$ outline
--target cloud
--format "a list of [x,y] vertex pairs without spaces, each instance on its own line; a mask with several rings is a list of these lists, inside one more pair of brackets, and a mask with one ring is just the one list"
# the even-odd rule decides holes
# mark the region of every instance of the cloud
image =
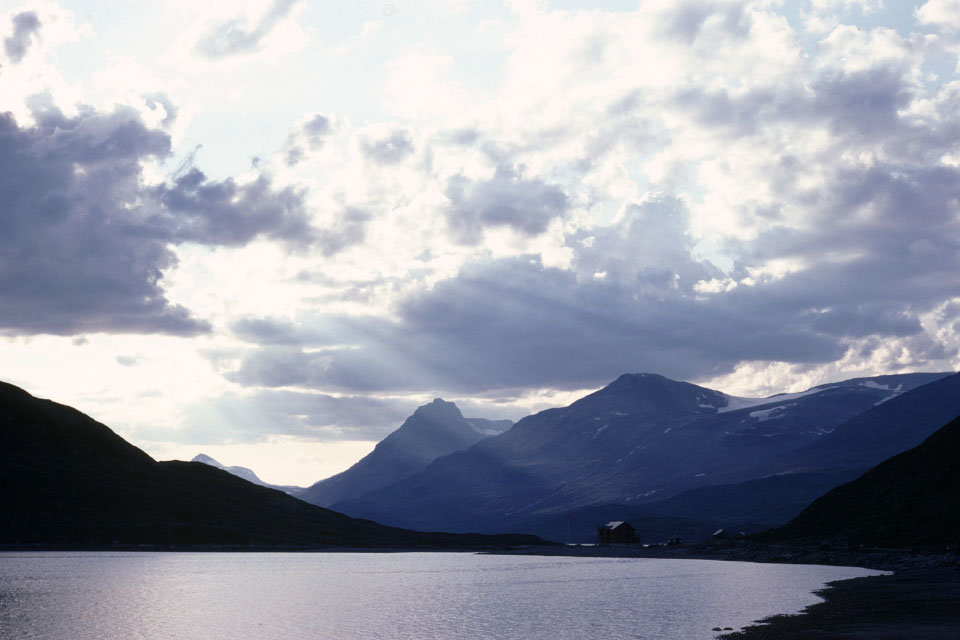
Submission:
[[163,92],[154,92],[143,96],[146,104],[150,110],[155,111],[159,108],[163,110],[164,117],[160,122],[162,127],[169,128],[176,122],[179,110],[176,104]]
[[372,140],[365,137],[361,139],[361,150],[364,156],[379,165],[394,165],[413,153],[414,149],[410,135],[402,129],[396,129],[386,137]]
[[328,257],[363,242],[366,236],[366,226],[372,218],[371,213],[355,207],[346,207],[327,228],[322,229],[318,232],[317,245],[323,255]]
[[486,227],[508,227],[527,235],[535,235],[545,231],[551,220],[564,214],[569,206],[568,198],[562,189],[539,178],[524,178],[521,170],[500,165],[492,178],[485,180],[474,180],[459,174],[448,179],[445,194],[450,202],[446,215],[448,225],[458,241],[467,244],[479,242]]
[[[319,306],[344,301],[330,287],[291,321],[263,317],[233,325],[234,333],[251,344],[222,373],[240,385],[363,392],[453,392],[489,396],[538,388],[582,389],[628,371],[646,370],[689,379],[730,374],[750,366],[812,371],[855,366],[856,354],[883,370],[949,366],[958,357],[955,307],[960,246],[957,142],[960,138],[956,82],[936,80],[922,70],[933,41],[887,28],[833,24],[810,49],[809,36],[761,6],[740,2],[690,3],[649,2],[623,15],[531,10],[515,34],[499,98],[437,125],[405,127],[423,163],[416,192],[430,195],[404,219],[410,226],[442,215],[446,234],[383,234],[379,212],[390,207],[365,208],[365,246],[349,257],[381,268],[382,237],[418,257],[415,266],[390,264],[402,282],[388,297],[368,294],[345,314]],[[876,2],[819,3],[819,9],[862,15]],[[407,177],[416,163],[377,166],[377,181]],[[327,230],[354,226],[346,217]],[[340,256],[336,241],[324,255]]]
[[215,59],[255,52],[261,43],[287,16],[299,0],[274,0],[261,18],[253,26],[248,27],[245,20],[238,18],[231,19],[220,23],[207,30],[196,44],[196,50],[208,58]]
[[689,378],[710,371],[729,371],[742,358],[819,362],[839,358],[844,350],[837,340],[819,334],[780,311],[773,322],[761,316],[753,317],[721,304],[700,303],[687,297],[668,295],[669,282],[655,277],[646,284],[667,295],[641,295],[621,284],[579,280],[569,271],[545,267],[533,258],[497,261],[465,270],[458,277],[404,302],[396,322],[370,318],[316,318],[317,326],[348,346],[322,349],[293,346],[261,347],[246,355],[239,368],[226,374],[229,380],[249,386],[289,386],[364,391],[400,391],[478,393],[534,387],[575,388],[599,385],[626,371],[656,371],[679,378]]
[[[240,355],[239,366],[221,369],[231,382],[256,387],[297,387],[351,392],[508,393],[527,388],[582,388],[603,383],[626,371],[654,371],[685,380],[728,374],[745,362],[782,362],[814,368],[843,360],[852,352],[874,353],[882,343],[907,347],[917,362],[958,356],[936,332],[958,321],[942,303],[960,297],[960,285],[954,275],[960,267],[960,232],[955,221],[960,171],[943,168],[905,172],[901,166],[877,167],[869,171],[840,171],[807,208],[811,223],[804,228],[776,225],[739,247],[740,262],[728,273],[696,255],[688,211],[682,200],[663,195],[626,208],[617,223],[577,231],[566,238],[572,259],[566,268],[546,266],[538,255],[479,259],[465,265],[457,275],[402,297],[390,317],[305,314],[295,322],[259,318],[236,324],[234,333],[258,346]],[[931,331],[928,315],[935,312],[943,316]],[[777,261],[794,261],[795,267],[776,270]],[[725,280],[728,284],[708,290],[703,283]]]
[[139,427],[135,436],[146,439],[162,441],[174,438],[181,443],[250,443],[261,442],[278,435],[291,436],[312,441],[335,441],[339,440],[378,441],[398,427],[415,408],[416,403],[405,399],[385,399],[357,396],[334,396],[326,394],[278,390],[262,390],[248,393],[226,393],[218,397],[205,399],[185,407],[182,425],[176,432],[156,427]]
[[334,131],[334,124],[331,117],[321,114],[313,114],[297,123],[288,135],[284,145],[283,152],[285,156],[285,161],[288,166],[293,166],[303,160],[308,152],[320,150],[324,145],[326,138]]
[[0,332],[71,334],[94,332],[164,333],[178,335],[194,335],[211,330],[208,323],[166,299],[162,283],[164,273],[178,263],[170,246],[188,242],[217,246],[238,246],[258,237],[282,240],[293,246],[304,246],[312,237],[301,196],[290,189],[275,190],[266,175],[242,186],[231,180],[211,181],[195,168],[170,184],[144,186],[141,162],[165,159],[170,153],[169,134],[145,127],[136,111],[124,107],[105,114],[84,106],[76,117],[67,117],[51,106],[34,110],[35,126],[21,129],[10,114],[0,116],[0,201],[5,202],[0,223]]
[[723,30],[731,36],[741,38],[746,36],[750,30],[750,21],[743,2],[707,2],[697,1],[679,3],[674,12],[668,14],[669,27],[668,32],[679,38],[686,43],[693,43],[704,28],[705,23],[712,21],[722,25]]
[[[10,161],[41,176],[60,171],[26,200],[47,203],[11,217],[7,226],[54,248],[41,263],[11,272],[25,284],[19,298],[64,281],[79,293],[114,279],[103,299],[134,305],[128,318],[94,314],[78,293],[76,320],[68,320],[48,298],[29,312],[35,322],[67,331],[108,326],[190,334],[208,326],[172,301],[190,301],[247,345],[211,361],[227,380],[244,386],[335,393],[461,393],[489,397],[539,388],[584,389],[627,371],[652,370],[683,378],[723,375],[763,363],[773,371],[849,366],[855,356],[893,367],[956,358],[957,288],[960,88],[943,61],[952,50],[942,35],[876,25],[892,15],[871,1],[827,0],[810,5],[824,23],[816,33],[799,25],[809,13],[781,12],[779,3],[647,1],[628,11],[548,11],[544,2],[470,32],[484,39],[484,68],[437,40],[435,51],[397,41],[393,54],[377,48],[382,74],[367,78],[383,90],[387,123],[366,111],[352,124],[349,101],[336,102],[344,114],[311,112],[293,124],[272,169],[249,180],[215,180],[189,166],[164,183],[143,186],[139,165],[167,157],[169,142],[129,117],[87,112],[48,132],[32,148],[75,136],[61,156]],[[254,20],[219,20],[214,30],[200,20],[182,41],[208,45],[199,62],[221,70],[273,52],[297,8],[267,0]],[[220,297],[199,284],[163,289],[177,255],[229,292]],[[243,283],[235,283],[237,252],[178,250],[180,244],[238,248],[257,238],[276,241],[266,252],[244,252]],[[929,3],[916,13],[919,22],[946,26],[948,3]],[[176,117],[176,105],[140,88],[157,121]],[[48,209],[75,225],[61,236],[39,223]],[[0,182],[14,196],[40,182],[33,176],[9,183]],[[109,140],[96,163],[84,157],[91,140]],[[4,258],[19,266],[14,240],[0,240]],[[194,304],[204,296],[241,304]],[[364,59],[370,38],[349,50]],[[876,7],[866,24],[846,24]],[[362,97],[373,110],[376,87]],[[73,241],[83,249],[61,260]],[[83,123],[87,137],[72,134]]]
[[916,10],[916,17],[921,24],[930,25],[941,27],[948,31],[954,31],[960,28],[960,4],[958,0],[929,0]]
[[190,242],[226,246],[242,246],[257,236],[284,241],[291,245],[305,247],[315,239],[301,194],[291,188],[275,190],[268,176],[262,175],[252,182],[240,185],[230,178],[220,181],[209,180],[199,169],[194,168],[175,180],[172,185],[163,184],[149,190],[148,194],[157,205],[144,221],[145,226],[177,243]]
[[14,29],[13,34],[9,37],[4,39],[4,49],[9,60],[15,64],[20,62],[24,58],[31,43],[32,36],[39,34],[41,23],[35,12],[21,12],[12,17]]

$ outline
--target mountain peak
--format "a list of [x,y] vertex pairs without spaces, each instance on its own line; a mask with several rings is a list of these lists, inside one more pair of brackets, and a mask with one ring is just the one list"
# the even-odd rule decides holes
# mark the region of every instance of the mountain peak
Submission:
[[347,470],[312,485],[302,496],[307,502],[327,507],[343,500],[355,498],[365,493],[394,483],[421,470],[437,457],[467,448],[489,435],[488,431],[496,429],[498,434],[504,428],[501,422],[476,419],[468,421],[453,402],[435,398],[432,402],[422,405],[397,428],[376,445],[373,451]]
[[578,402],[591,398],[632,406],[636,410],[693,413],[715,412],[717,407],[723,404],[722,393],[686,382],[673,380],[659,374],[649,373],[630,373],[622,375],[605,387]]
[[219,468],[224,468],[224,466],[220,463],[211,457],[202,453],[198,453],[195,457],[191,459],[191,462],[198,462]]
[[626,373],[621,375],[607,386],[610,387],[616,385],[631,385],[670,382],[677,382],[662,375],[654,373]]
[[446,401],[440,398],[435,398],[432,402],[418,407],[411,417],[416,416],[429,418],[434,420],[453,421],[459,422],[463,420],[462,414],[455,403]]

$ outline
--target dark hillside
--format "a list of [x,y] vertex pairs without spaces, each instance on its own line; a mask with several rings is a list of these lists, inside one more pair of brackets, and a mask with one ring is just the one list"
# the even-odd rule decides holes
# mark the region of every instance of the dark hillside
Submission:
[[157,462],[103,425],[74,409],[32,396],[16,387],[0,382],[0,540],[0,544],[79,545],[103,547],[118,544],[190,545],[205,544],[272,546],[439,546],[462,547],[536,543],[531,536],[463,536],[413,532],[356,519],[300,501],[277,490],[255,485],[226,472],[198,462]]
[[960,418],[957,418],[926,439],[920,446],[895,456],[875,467],[857,479],[834,489],[815,501],[788,524],[762,536],[766,540],[800,543],[835,542],[839,543],[904,548],[960,544]]

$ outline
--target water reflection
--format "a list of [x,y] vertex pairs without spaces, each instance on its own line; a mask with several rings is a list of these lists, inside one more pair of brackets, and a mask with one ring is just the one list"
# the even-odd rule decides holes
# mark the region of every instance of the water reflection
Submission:
[[772,614],[798,611],[818,599],[810,593],[828,581],[878,573],[854,568],[736,563],[690,560],[553,558],[452,553],[319,553],[315,554],[233,553],[0,553],[0,638],[172,638],[407,638],[580,638],[611,634],[632,638],[713,639],[712,627],[738,627]]

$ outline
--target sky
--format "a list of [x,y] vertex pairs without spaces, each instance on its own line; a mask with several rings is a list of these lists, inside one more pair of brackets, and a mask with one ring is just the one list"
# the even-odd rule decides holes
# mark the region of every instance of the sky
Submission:
[[329,2],[242,0],[236,2],[0,1],[0,379],[93,415],[157,459],[188,459],[202,451],[226,464],[248,466],[269,482],[306,485],[347,468],[423,403],[443,396],[470,417],[513,419],[573,400],[629,372],[654,372],[738,395],[763,396],[853,377],[960,367],[960,0],[749,0],[448,0]]

